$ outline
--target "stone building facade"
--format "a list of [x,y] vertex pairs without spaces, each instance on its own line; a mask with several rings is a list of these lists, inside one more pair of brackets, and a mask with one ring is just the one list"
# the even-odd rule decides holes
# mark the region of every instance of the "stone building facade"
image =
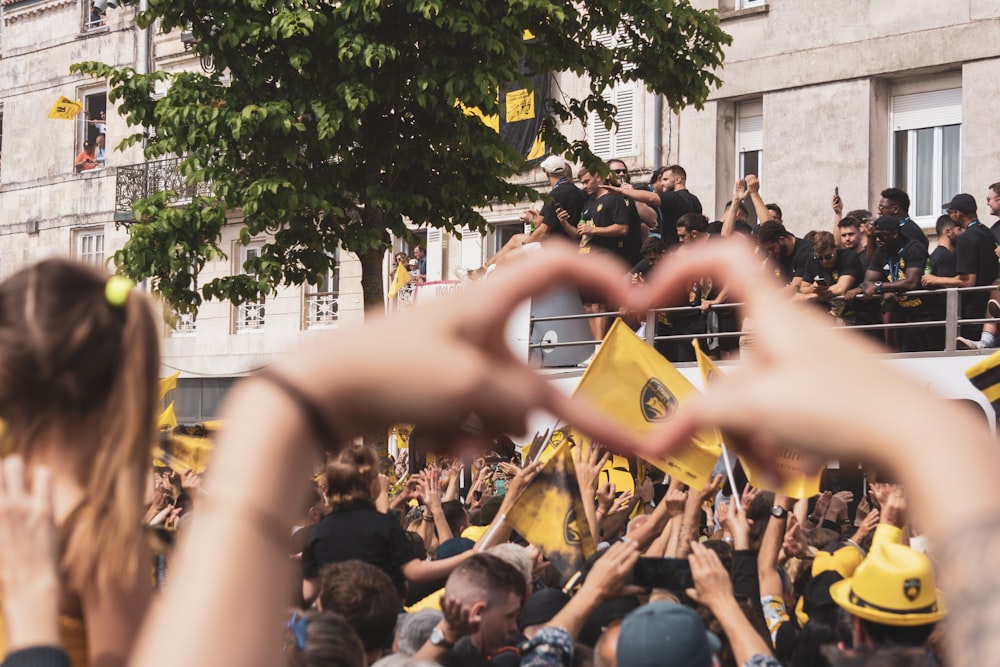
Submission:
[[[567,127],[571,139],[586,138],[599,155],[624,159],[640,183],[658,166],[679,162],[687,169],[689,188],[700,197],[709,217],[718,217],[736,179],[747,173],[760,174],[764,199],[781,203],[788,227],[797,233],[830,226],[830,200],[837,186],[848,208],[873,208],[883,187],[897,184],[911,192],[914,218],[931,228],[942,204],[958,191],[975,194],[985,217],[986,186],[1000,179],[1000,126],[989,121],[1000,95],[1000,0],[844,0],[834,4],[808,0],[693,0],[696,7],[719,10],[724,29],[734,37],[721,76],[724,81],[702,110],[686,109],[675,115],[638,83],[605,92],[619,106],[618,127],[612,132],[596,125]],[[140,147],[111,150],[131,130],[108,103],[104,84],[69,73],[70,64],[91,59],[144,71],[210,68],[186,49],[182,34],[137,29],[132,7],[109,7],[101,0],[0,0],[0,276],[32,261],[58,254],[105,265],[125,240],[128,205],[137,192],[171,182],[170,164],[145,162]],[[360,265],[345,253],[336,274],[317,286],[283,289],[263,303],[241,308],[206,302],[196,320],[184,319],[163,324],[164,371],[182,370],[177,410],[182,420],[209,417],[233,379],[265,364],[277,353],[327,328],[361,324]],[[490,230],[450,238],[433,229],[421,232],[428,251],[428,279],[452,280],[481,263],[522,227],[517,218],[527,205],[484,211]],[[235,215],[224,240],[230,259],[209,264],[204,278],[240,271],[243,259],[256,249],[238,245],[239,219]],[[92,170],[73,167],[86,142],[93,142],[102,128],[109,144],[105,162]],[[82,101],[86,112],[69,121],[45,116],[59,96]],[[571,93],[586,84],[577,78],[558,74],[558,88]],[[543,188],[542,172],[532,169],[522,180]]]

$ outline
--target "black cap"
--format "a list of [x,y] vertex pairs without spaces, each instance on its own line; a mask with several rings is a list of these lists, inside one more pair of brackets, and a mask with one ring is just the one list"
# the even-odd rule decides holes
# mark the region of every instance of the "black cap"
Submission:
[[955,195],[949,203],[943,206],[943,210],[947,211],[956,210],[968,214],[975,214],[977,211],[976,201],[972,195],[964,193],[960,193]]
[[881,216],[874,221],[874,229],[881,231],[890,231],[897,230],[900,226],[899,219],[892,216]]

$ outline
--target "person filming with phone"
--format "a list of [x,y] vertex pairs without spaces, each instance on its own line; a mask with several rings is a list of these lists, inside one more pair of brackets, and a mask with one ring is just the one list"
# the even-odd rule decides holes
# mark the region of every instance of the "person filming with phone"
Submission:
[[846,292],[862,282],[864,275],[864,268],[856,252],[846,248],[837,248],[833,234],[822,230],[815,235],[813,245],[813,256],[806,261],[802,281],[793,299],[819,302],[833,317],[853,322],[851,306],[837,297],[843,297]]

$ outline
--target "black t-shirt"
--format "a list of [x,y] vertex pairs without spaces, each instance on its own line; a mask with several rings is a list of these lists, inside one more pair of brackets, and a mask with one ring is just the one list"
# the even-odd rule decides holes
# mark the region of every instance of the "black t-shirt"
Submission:
[[995,251],[997,243],[990,230],[980,223],[970,223],[965,232],[957,236],[955,249],[956,261],[956,270],[958,274],[976,274],[975,286],[991,285],[998,277],[998,261]]
[[813,255],[812,244],[807,240],[794,237],[794,243],[793,249],[788,255],[776,260],[769,258],[768,262],[772,266],[775,275],[785,284],[791,283],[794,277],[804,277],[806,264]]
[[835,285],[842,276],[847,275],[853,276],[855,280],[853,287],[860,285],[864,276],[864,268],[856,252],[841,248],[836,250],[836,262],[832,269],[825,268],[814,254],[810,255],[804,266],[802,278],[804,283],[815,283],[817,278],[821,277],[825,280],[828,287]]
[[587,200],[586,195],[578,188],[569,181],[560,180],[550,192],[551,201],[544,204],[540,212],[543,218],[543,224],[549,227],[549,234],[570,238],[558,219],[557,208],[561,208],[567,211],[569,215],[569,224],[575,226],[581,218],[581,213]]
[[928,257],[927,249],[918,241],[901,239],[901,245],[899,249],[890,253],[881,247],[876,247],[868,270],[877,271],[881,273],[883,281],[894,282],[905,280],[907,268],[920,267],[922,271],[926,265]]
[[[901,245],[899,249],[890,253],[880,247],[876,247],[868,270],[879,271],[884,282],[897,282],[905,280],[908,268],[919,267],[922,274],[928,260],[928,251],[926,246],[916,240],[908,240],[900,238]],[[922,298],[898,296],[897,301],[899,306],[906,308],[915,308],[923,305]],[[916,289],[920,289],[919,282]]]
[[995,238],[997,243],[1000,244],[1000,218],[991,226],[990,230]]
[[325,564],[357,559],[375,566],[389,574],[400,591],[404,589],[405,580],[399,568],[416,558],[411,542],[398,521],[391,516],[379,512],[372,503],[362,502],[349,507],[332,511],[311,529],[308,540],[302,554],[302,571],[304,579],[312,579],[318,576],[320,567]]
[[945,277],[954,277],[958,275],[956,268],[956,259],[955,254],[952,250],[939,245],[935,249],[929,256],[929,260],[931,267],[931,273],[936,276]]
[[681,190],[660,193],[661,202],[660,207],[661,219],[660,230],[662,239],[668,247],[680,243],[676,228],[678,219],[686,213],[702,213],[702,205],[697,197],[685,189]]
[[640,248],[636,247],[636,241],[641,237],[638,229],[633,230],[633,219],[629,212],[629,208],[635,209],[634,205],[622,196],[614,193],[609,193],[596,199],[588,200],[582,217],[591,220],[596,227],[608,227],[614,225],[625,225],[628,230],[625,236],[600,236],[595,234],[589,242],[589,246],[616,254],[626,261],[630,266],[636,264],[641,257]]
[[914,240],[920,242],[925,248],[929,248],[929,240],[921,228],[908,215],[900,221],[900,234],[903,239],[910,240]]

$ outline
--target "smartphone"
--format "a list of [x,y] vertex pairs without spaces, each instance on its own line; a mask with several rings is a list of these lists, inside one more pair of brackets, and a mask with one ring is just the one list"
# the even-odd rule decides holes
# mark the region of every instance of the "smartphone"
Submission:
[[817,276],[814,280],[814,285],[818,287],[828,287],[825,277]]
[[499,496],[505,495],[506,491],[506,479],[498,479],[495,483],[495,494]]
[[835,196],[838,196],[839,198],[839,186],[835,186]]
[[688,559],[664,558],[639,558],[635,567],[633,580],[634,584],[647,588],[659,588],[677,592],[682,592],[694,586]]

